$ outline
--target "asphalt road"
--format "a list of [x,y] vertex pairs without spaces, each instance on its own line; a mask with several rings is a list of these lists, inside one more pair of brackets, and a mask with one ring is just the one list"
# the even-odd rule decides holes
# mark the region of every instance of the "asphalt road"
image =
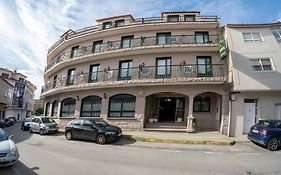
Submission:
[[20,131],[19,125],[5,129],[9,134],[13,134],[20,153],[20,159],[14,166],[5,168],[0,168],[0,175],[34,175],[38,174],[43,175],[82,175],[86,174],[117,175],[159,175],[178,175],[176,174],[189,175],[205,174],[212,175],[232,175],[242,174],[240,175],[255,174],[260,175],[281,174],[281,151],[271,152],[249,142],[243,143],[238,143],[233,146],[195,145],[184,145],[161,143],[132,142],[124,138],[114,144],[98,145],[92,142],[82,141],[67,141],[62,134],[40,136],[37,134],[31,134],[27,132]]

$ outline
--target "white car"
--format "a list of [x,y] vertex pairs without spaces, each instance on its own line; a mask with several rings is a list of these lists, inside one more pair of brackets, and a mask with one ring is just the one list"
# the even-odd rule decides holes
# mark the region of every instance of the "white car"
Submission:
[[17,148],[15,144],[11,139],[13,137],[11,134],[10,138],[1,128],[0,130],[0,167],[9,166],[13,165],[18,159],[19,157],[19,153]]

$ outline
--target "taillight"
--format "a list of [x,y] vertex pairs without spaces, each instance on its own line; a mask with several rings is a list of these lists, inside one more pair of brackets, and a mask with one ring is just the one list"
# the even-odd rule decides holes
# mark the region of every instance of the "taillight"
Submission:
[[268,131],[266,130],[260,130],[260,133],[264,135],[266,135]]

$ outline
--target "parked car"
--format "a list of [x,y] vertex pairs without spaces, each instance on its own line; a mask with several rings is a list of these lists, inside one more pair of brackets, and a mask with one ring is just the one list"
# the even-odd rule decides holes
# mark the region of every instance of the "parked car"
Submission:
[[266,146],[268,150],[273,151],[277,150],[281,145],[281,120],[260,120],[256,125],[252,126],[248,134],[248,139],[256,143]]
[[35,132],[39,133],[41,135],[49,133],[57,133],[58,131],[58,125],[53,119],[48,117],[43,117],[39,116],[37,117],[33,117],[30,124],[30,133]]
[[11,134],[10,138],[1,128],[0,131],[0,167],[6,166],[10,166],[14,164],[18,159],[19,157],[19,153],[17,148],[14,142],[11,140],[13,136]]
[[75,139],[79,139],[92,140],[99,144],[104,144],[108,142],[112,142],[117,140],[121,137],[122,133],[121,129],[117,126],[111,125],[101,119],[74,119],[76,120],[72,120],[70,123],[69,122],[65,128],[65,136],[67,140]]
[[24,118],[21,124],[21,130],[26,131],[30,130],[30,126],[32,118],[33,117],[28,117],[30,118]]
[[15,124],[17,121],[18,120],[14,117],[9,117],[8,119],[12,120]]
[[5,127],[9,127],[14,125],[14,121],[10,119],[6,118],[5,120],[4,118],[5,123]]
[[5,121],[1,119],[0,120],[0,128],[4,128],[5,126]]

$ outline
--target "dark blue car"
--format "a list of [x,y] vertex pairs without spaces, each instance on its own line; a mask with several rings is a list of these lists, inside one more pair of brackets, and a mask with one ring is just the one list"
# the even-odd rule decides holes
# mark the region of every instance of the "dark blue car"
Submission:
[[277,150],[280,147],[281,143],[281,120],[260,120],[256,125],[252,126],[248,134],[248,139],[259,144],[266,146],[268,150],[273,151]]

